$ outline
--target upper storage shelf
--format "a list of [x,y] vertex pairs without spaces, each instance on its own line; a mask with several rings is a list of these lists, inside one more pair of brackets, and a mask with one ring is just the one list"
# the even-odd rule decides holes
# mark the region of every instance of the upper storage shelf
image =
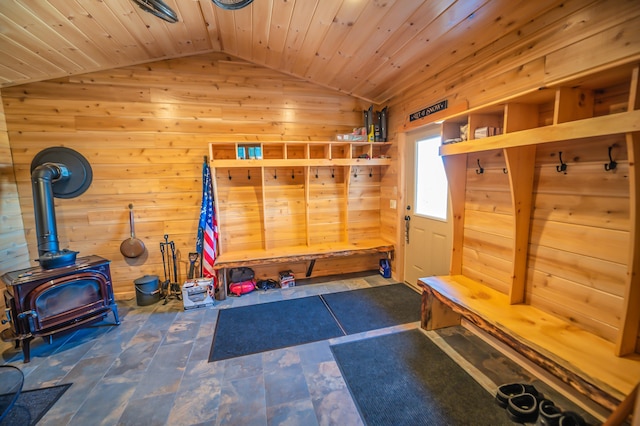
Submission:
[[442,124],[442,143],[440,154],[444,156],[515,147],[566,140],[596,137],[606,135],[640,131],[640,110],[628,107],[630,96],[635,96],[638,77],[633,64],[586,77],[565,82],[498,103],[469,110],[457,115],[446,118]]
[[264,142],[254,143],[244,142],[226,143],[210,143],[210,157],[214,167],[256,167],[315,166],[332,165],[339,166],[360,165],[364,163],[368,165],[389,165],[391,162],[387,152],[391,144],[386,142],[319,141],[289,142]]

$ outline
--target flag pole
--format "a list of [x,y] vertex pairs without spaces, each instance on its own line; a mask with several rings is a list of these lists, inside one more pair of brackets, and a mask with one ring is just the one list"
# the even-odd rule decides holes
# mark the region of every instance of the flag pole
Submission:
[[[201,205],[200,222],[197,232],[196,247],[196,251],[199,255],[200,260],[199,267],[199,276],[203,278],[203,234],[204,230],[199,226],[202,222],[202,216],[204,207],[205,199],[204,201],[205,193],[204,195],[205,187],[205,176],[203,171],[202,178],[202,182],[203,188]],[[208,158],[205,154],[203,157],[203,170],[207,163]]]
[[214,266],[217,253],[217,245],[218,235],[217,220],[215,210],[211,170],[205,158],[202,169],[203,171],[203,193],[199,224],[198,228],[197,247],[201,252],[202,276],[215,279],[215,271]]

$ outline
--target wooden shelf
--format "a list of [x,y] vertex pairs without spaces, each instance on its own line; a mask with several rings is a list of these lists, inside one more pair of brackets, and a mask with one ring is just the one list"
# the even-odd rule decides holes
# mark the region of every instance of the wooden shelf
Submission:
[[501,149],[554,142],[566,140],[572,140],[640,131],[640,110],[567,122],[547,127],[536,128],[479,139],[442,145],[439,153],[444,156],[480,152],[495,149]]
[[[282,142],[264,142],[256,143],[234,142],[219,142],[210,144],[210,157],[213,165],[227,167],[243,167],[242,163],[235,165],[234,161],[246,162],[253,161],[258,166],[272,166],[281,164],[290,165],[316,165],[317,161],[326,160],[330,161],[349,160],[355,161],[368,160],[384,160],[385,154],[392,143],[386,142],[342,141],[284,141]],[[348,166],[351,162],[344,162]],[[327,163],[330,165],[339,163]]]
[[385,159],[375,158],[371,159],[363,158],[343,159],[264,159],[260,160],[256,159],[238,160],[215,160],[211,162],[211,166],[219,168],[236,168],[259,167],[296,167],[337,166],[350,166],[354,165],[361,166],[385,166],[391,164],[391,159]]

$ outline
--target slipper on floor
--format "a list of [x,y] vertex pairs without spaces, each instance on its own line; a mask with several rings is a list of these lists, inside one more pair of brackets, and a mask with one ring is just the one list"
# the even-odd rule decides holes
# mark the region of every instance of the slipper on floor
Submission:
[[558,424],[561,426],[586,426],[586,422],[578,413],[571,411],[563,412]]
[[562,416],[562,410],[556,406],[551,400],[543,399],[539,404],[539,409],[540,421],[542,426],[558,426],[560,419]]
[[509,399],[515,396],[520,395],[526,393],[530,394],[539,399],[543,396],[538,392],[534,386],[529,384],[515,383],[510,383],[508,384],[504,384],[498,387],[495,399],[499,406],[503,408],[507,408]]
[[508,399],[507,414],[511,420],[517,423],[533,423],[537,421],[539,408],[537,398],[533,395],[529,393],[524,393],[512,397]]

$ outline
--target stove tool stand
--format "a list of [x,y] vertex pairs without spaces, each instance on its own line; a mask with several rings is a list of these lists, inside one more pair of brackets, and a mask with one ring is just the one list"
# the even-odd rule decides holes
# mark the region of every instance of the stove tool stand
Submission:
[[165,233],[164,238],[165,241],[160,243],[160,248],[162,256],[164,273],[165,279],[162,284],[162,296],[164,299],[164,305],[166,305],[170,299],[175,298],[178,300],[182,300],[182,293],[179,283],[178,285],[177,267],[176,260],[175,245],[173,241],[168,241],[168,235]]

